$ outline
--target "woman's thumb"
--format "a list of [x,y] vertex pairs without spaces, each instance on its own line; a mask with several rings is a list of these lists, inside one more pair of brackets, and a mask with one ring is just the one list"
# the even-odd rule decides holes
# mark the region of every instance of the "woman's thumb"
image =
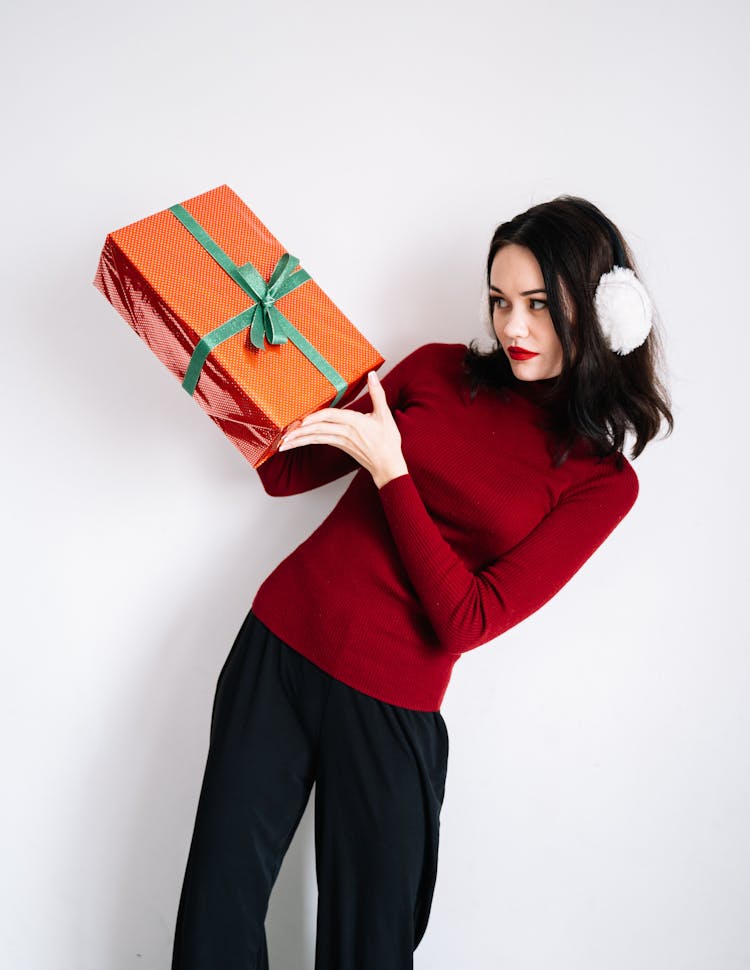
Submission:
[[375,411],[380,410],[382,406],[386,404],[386,396],[383,388],[375,371],[370,371],[368,374],[368,386]]

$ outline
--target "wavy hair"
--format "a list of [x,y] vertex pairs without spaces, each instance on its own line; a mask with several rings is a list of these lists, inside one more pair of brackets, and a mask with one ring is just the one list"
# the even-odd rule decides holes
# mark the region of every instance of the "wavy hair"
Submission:
[[481,384],[501,389],[519,384],[494,330],[488,287],[493,260],[501,247],[512,243],[529,248],[538,262],[543,276],[552,323],[562,345],[563,364],[560,375],[536,383],[535,398],[545,409],[545,428],[553,432],[558,445],[553,458],[556,466],[565,461],[573,445],[583,438],[600,459],[614,454],[616,467],[621,470],[625,433],[631,431],[635,438],[630,457],[635,459],[658,433],[664,419],[670,435],[674,425],[669,394],[659,375],[664,364],[659,315],[654,307],[653,325],[645,341],[626,355],[617,354],[608,345],[598,323],[593,299],[600,277],[616,264],[628,267],[639,277],[633,255],[618,228],[592,203],[578,196],[562,195],[533,207],[498,226],[492,237],[486,264],[486,307],[494,348],[484,353],[472,339],[462,362],[470,379],[472,400]]

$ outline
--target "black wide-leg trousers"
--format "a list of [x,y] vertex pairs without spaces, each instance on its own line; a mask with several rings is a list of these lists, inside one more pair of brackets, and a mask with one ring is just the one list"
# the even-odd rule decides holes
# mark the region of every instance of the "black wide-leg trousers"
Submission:
[[335,679],[283,642],[250,610],[219,673],[211,718],[209,749],[178,909],[171,970],[269,970],[265,923],[271,891],[315,783],[315,843],[318,896],[315,969],[325,970],[412,970],[414,951],[426,931],[437,873],[439,817],[444,795],[449,745],[446,725],[440,711],[418,711],[382,702]]

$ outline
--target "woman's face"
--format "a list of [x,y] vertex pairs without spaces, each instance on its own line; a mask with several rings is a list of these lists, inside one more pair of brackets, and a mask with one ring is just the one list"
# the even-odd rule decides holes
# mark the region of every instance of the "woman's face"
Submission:
[[[518,380],[531,381],[554,377],[561,373],[563,361],[562,346],[553,325],[547,302],[547,295],[540,266],[532,252],[526,247],[516,244],[506,244],[496,253],[491,268],[489,290],[493,327],[499,341],[509,360],[514,375]],[[534,356],[523,357],[513,356],[513,347],[532,352]]]

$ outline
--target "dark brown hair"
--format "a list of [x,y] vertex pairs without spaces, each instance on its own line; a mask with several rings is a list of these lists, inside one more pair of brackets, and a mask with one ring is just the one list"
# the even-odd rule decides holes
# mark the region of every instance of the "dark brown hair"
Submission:
[[[528,248],[538,261],[543,276],[551,319],[562,346],[563,362],[560,376],[535,382],[534,399],[543,405],[546,423],[559,445],[554,461],[561,465],[575,442],[585,438],[594,454],[602,458],[614,454],[616,467],[622,468],[621,454],[627,430],[636,437],[629,457],[636,458],[658,433],[664,418],[670,435],[674,425],[669,394],[657,374],[663,364],[663,349],[658,329],[661,323],[654,308],[654,323],[644,343],[623,356],[610,349],[597,321],[593,298],[601,275],[619,264],[639,275],[631,252],[618,228],[592,203],[580,197],[563,195],[537,205],[499,225],[492,236],[486,267],[487,284],[495,255],[505,245],[514,243]],[[483,353],[472,339],[462,362],[470,379],[472,400],[481,384],[501,388],[527,383],[518,381],[490,321],[490,334],[496,342],[493,350]],[[492,320],[489,293],[487,310]],[[573,321],[568,308],[573,301]]]

